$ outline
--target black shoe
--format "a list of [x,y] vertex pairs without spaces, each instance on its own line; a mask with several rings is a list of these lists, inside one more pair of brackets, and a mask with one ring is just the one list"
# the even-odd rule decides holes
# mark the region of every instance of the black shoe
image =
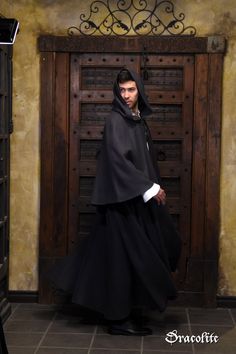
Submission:
[[143,336],[150,335],[152,334],[152,330],[150,328],[138,326],[138,325],[130,321],[125,321],[127,322],[119,323],[121,324],[115,323],[111,324],[108,328],[107,332],[112,335],[117,335],[136,336]]

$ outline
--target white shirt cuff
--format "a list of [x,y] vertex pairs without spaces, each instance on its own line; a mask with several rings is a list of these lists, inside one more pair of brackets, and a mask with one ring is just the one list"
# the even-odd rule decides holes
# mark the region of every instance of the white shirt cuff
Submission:
[[155,183],[154,183],[152,187],[146,191],[143,195],[143,199],[145,203],[148,201],[158,193],[160,189],[160,185]]

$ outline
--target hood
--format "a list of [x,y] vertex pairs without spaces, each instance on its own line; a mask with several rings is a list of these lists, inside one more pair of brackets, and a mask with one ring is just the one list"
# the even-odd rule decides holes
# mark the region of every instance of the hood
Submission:
[[[139,94],[138,101],[138,108],[142,117],[144,117],[151,114],[152,110],[148,102],[146,95],[144,91],[144,85],[141,78],[140,77],[137,73],[127,68],[124,69],[128,70],[133,79],[136,83],[138,90]],[[114,99],[112,103],[112,110],[117,112],[121,114],[121,115],[133,120],[133,116],[131,111],[130,109],[122,97],[120,93],[120,91],[118,81],[118,74],[115,82],[114,83],[113,89]]]

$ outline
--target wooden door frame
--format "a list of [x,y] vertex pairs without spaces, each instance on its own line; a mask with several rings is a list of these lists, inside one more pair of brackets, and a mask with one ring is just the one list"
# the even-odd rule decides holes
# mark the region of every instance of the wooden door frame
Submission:
[[0,314],[3,324],[11,312],[11,307],[8,301],[9,291],[9,236],[10,214],[10,139],[10,135],[13,131],[12,114],[12,81],[13,77],[12,72],[12,64],[13,50],[11,45],[0,45],[0,77],[1,81],[0,86],[0,94],[2,103],[0,113],[1,124],[0,135],[1,152],[0,155],[1,166],[0,185],[1,189],[0,202],[1,213],[0,218],[1,237],[0,250]]
[[[220,228],[220,161],[222,86],[222,80],[223,58],[226,46],[225,39],[219,36],[209,37],[164,36],[160,37],[119,37],[115,38],[99,37],[75,37],[41,36],[38,42],[38,46],[41,53],[41,189],[39,261],[40,277],[51,263],[49,258],[62,256],[66,243],[70,217],[66,212],[69,206],[69,213],[76,214],[76,209],[73,205],[68,205],[67,184],[71,187],[78,176],[74,167],[70,166],[69,175],[65,175],[62,167],[69,167],[70,155],[77,152],[69,151],[68,142],[76,138],[76,127],[73,118],[73,99],[69,110],[72,114],[71,127],[68,127],[69,108],[66,104],[69,95],[75,95],[77,88],[73,88],[70,94],[69,79],[70,53],[142,53],[145,47],[150,54],[192,54],[195,58],[194,108],[193,129],[192,189],[191,240],[190,251],[191,257],[188,261],[186,282],[191,290],[193,281],[192,276],[200,269],[203,273],[203,293],[191,291],[180,294],[178,304],[216,307],[216,298],[218,275],[218,244]],[[52,189],[55,177],[64,183],[55,200],[52,200]],[[42,301],[49,302],[53,299],[47,297],[48,288],[40,288],[39,293]],[[60,91],[60,102],[56,101],[59,96],[57,90]],[[59,140],[63,133],[63,145]],[[59,172],[54,175],[54,169]],[[59,70],[61,75],[56,75]]]

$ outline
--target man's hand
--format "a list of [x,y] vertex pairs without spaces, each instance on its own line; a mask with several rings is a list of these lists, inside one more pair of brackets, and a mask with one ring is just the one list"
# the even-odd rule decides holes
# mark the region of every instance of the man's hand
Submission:
[[161,187],[159,191],[153,198],[157,200],[159,206],[161,204],[165,205],[166,201],[166,194],[165,192]]

